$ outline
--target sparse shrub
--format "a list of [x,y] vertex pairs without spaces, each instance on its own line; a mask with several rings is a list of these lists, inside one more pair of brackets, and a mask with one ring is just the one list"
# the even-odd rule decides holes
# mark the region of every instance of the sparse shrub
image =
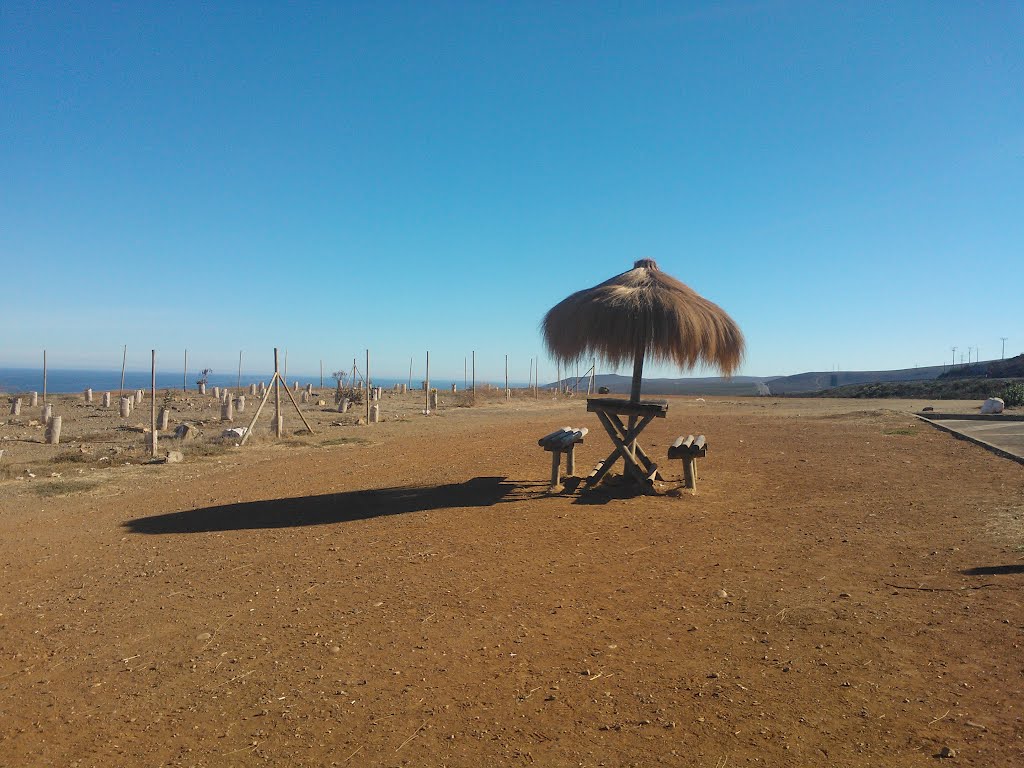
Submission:
[[1003,401],[1007,407],[1018,407],[1024,405],[1024,383],[1018,382],[1007,385],[1002,396]]

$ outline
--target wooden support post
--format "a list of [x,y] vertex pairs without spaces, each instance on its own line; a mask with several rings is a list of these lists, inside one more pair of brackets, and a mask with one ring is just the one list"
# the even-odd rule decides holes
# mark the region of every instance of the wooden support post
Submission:
[[574,476],[575,472],[575,444],[570,444],[566,452],[567,457],[566,468],[566,476]]
[[237,377],[236,382],[236,389],[240,389],[240,383],[242,368],[242,350],[240,350],[239,357],[239,361]]
[[274,428],[276,437],[281,438],[283,433],[282,412],[281,414],[280,399],[281,379],[279,370],[278,357],[278,349],[274,348],[274,367],[275,371],[272,383],[275,393],[275,405]]
[[46,427],[46,443],[52,445],[59,445],[62,423],[62,416],[53,416],[49,421]]
[[561,453],[556,450],[551,451],[552,457],[552,461],[550,491],[554,491],[560,488],[560,469]]
[[185,392],[187,391],[187,369],[188,353],[186,347],[184,351],[183,376],[183,384],[182,391]]
[[156,359],[155,350],[151,350],[151,446],[151,457],[155,457],[158,449],[158,433],[156,415],[156,387],[155,364]]
[[310,434],[315,434],[312,428],[304,416],[298,404],[290,391],[285,387],[284,389],[304,425]]
[[323,361],[321,358],[320,363],[320,388],[323,388],[324,384],[323,379]]
[[475,368],[475,350],[472,353],[472,402],[475,406],[476,398],[476,391]]
[[[125,377],[126,357],[126,345],[124,345],[123,350],[123,356],[120,386],[119,394],[122,398],[124,395],[124,381]],[[45,397],[44,400],[45,403]]]
[[685,457],[683,461],[684,467],[684,487],[696,491],[696,482],[697,478],[695,458],[691,457]]
[[506,394],[509,390],[508,371],[508,356],[506,353],[505,358],[505,388]]
[[366,353],[365,384],[365,393],[366,423],[369,424],[370,408],[369,388],[370,386],[370,353],[367,348]]
[[47,353],[45,349],[43,351],[43,402],[45,406],[47,399]]
[[429,350],[426,353],[426,377],[424,382],[425,400],[425,408],[424,413],[429,415],[431,407],[430,397],[429,374]]

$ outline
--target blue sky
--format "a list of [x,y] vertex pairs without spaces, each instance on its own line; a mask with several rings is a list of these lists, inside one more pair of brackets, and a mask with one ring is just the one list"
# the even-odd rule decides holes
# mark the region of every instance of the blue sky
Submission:
[[530,357],[541,354],[541,379],[554,377],[537,329],[545,311],[570,292],[598,283],[646,256],[730,312],[747,335],[747,375],[938,364],[951,358],[950,346],[980,346],[982,358],[1024,350],[1024,313],[1020,299],[1024,249],[1024,12],[1017,3],[528,3],[116,4],[26,3],[8,0],[0,10],[0,270],[5,284],[0,365],[36,365],[45,346],[53,367],[118,366],[123,343],[135,368],[148,366],[150,347],[173,369],[186,346],[196,365],[231,371],[242,348],[249,368],[287,346],[293,372],[339,367],[370,348],[377,374],[401,376],[429,348],[434,375],[460,377],[465,356],[476,349],[480,377],[498,378],[509,354],[513,379],[526,379]]

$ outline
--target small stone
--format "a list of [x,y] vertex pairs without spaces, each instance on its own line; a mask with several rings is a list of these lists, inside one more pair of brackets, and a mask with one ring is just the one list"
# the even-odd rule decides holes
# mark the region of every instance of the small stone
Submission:
[[728,598],[729,596],[728,592],[723,589],[721,589],[716,592],[717,597],[722,598]]
[[719,673],[715,672],[713,672],[707,675],[708,679],[715,679],[719,678]]
[[846,599],[850,598],[851,597],[850,593],[844,592],[840,593],[839,594],[839,598]]
[[201,641],[205,641],[211,639],[212,635],[208,632],[204,632],[197,635],[196,640]]
[[956,754],[955,750],[947,746],[943,746],[938,755],[939,758],[955,758]]
[[181,463],[183,460],[183,454],[179,451],[168,451],[166,454],[166,463]]
[[341,651],[340,647],[336,645],[330,647],[330,653],[335,654],[339,654]]

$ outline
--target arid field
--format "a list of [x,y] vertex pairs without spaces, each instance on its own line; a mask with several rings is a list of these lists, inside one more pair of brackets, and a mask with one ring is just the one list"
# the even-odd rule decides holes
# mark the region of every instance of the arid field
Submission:
[[[791,766],[1024,766],[1024,467],[933,429],[910,415],[926,402],[672,398],[667,419],[656,419],[641,440],[666,475],[658,496],[632,496],[621,483],[548,494],[549,458],[536,439],[565,424],[591,429],[576,455],[579,476],[608,454],[612,444],[582,400],[482,395],[472,408],[464,395],[444,395],[438,413],[422,416],[422,394],[383,395],[381,424],[357,425],[358,413],[338,414],[328,393],[303,407],[316,432],[305,436],[293,411],[285,411],[287,439],[274,442],[265,412],[249,445],[221,442],[216,400],[178,394],[168,398],[176,423],[203,421],[195,441],[161,440],[161,450],[181,450],[183,463],[144,465],[148,401],[127,420],[69,395],[55,399],[64,420],[61,446],[44,446],[35,408],[0,426],[0,765],[5,766]],[[709,455],[698,461],[698,493],[681,492],[682,466],[664,459],[674,437],[705,433]],[[233,424],[247,424],[253,404]]]

